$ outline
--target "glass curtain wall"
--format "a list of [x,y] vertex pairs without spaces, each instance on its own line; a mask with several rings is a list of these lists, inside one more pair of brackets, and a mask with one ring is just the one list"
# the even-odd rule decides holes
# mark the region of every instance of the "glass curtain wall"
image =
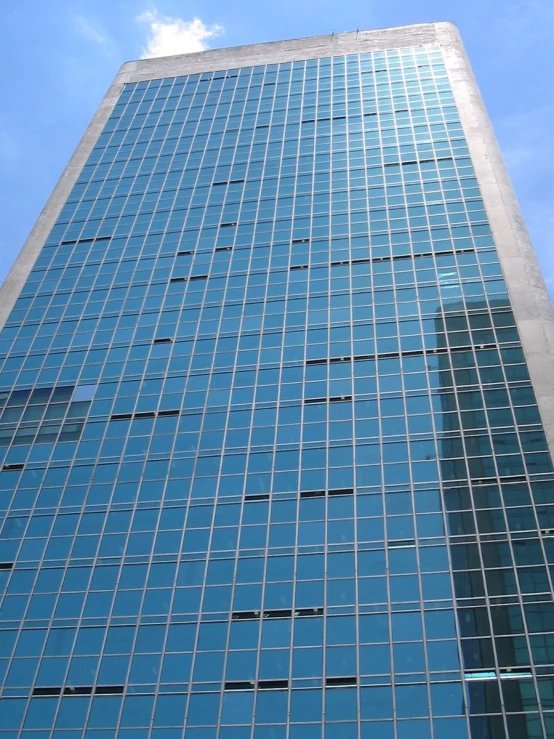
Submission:
[[182,739],[221,739],[541,739],[554,735],[554,611],[551,570],[554,559],[554,472],[493,240],[439,48],[423,47],[193,74],[126,85],[25,285],[0,337],[0,587],[0,736],[4,739]]

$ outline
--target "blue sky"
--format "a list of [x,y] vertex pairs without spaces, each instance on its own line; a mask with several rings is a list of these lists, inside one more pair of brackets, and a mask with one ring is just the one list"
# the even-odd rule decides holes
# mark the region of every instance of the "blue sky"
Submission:
[[1,75],[0,140],[0,282],[4,279],[69,158],[121,63],[147,55],[158,55],[330,33],[450,19],[459,26],[499,140],[549,288],[554,297],[554,254],[550,232],[554,229],[554,136],[554,86],[551,79],[554,66],[554,2],[548,0],[416,0],[226,0],[42,0],[1,0],[0,19],[4,38],[0,50]]

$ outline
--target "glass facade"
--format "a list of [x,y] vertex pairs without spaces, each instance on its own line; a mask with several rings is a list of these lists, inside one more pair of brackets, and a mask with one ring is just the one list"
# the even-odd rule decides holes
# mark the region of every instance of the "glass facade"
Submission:
[[444,739],[543,739],[554,736],[553,466],[494,243],[440,48],[430,46],[263,65],[126,84],[0,335],[0,739]]

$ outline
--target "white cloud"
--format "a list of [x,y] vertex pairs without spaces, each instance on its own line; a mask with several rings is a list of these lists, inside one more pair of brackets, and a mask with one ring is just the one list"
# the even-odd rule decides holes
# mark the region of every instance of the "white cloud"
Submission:
[[74,20],[77,30],[88,40],[102,47],[108,47],[112,45],[113,41],[100,24],[92,20],[80,15],[75,15]]
[[219,25],[206,26],[202,20],[196,17],[191,21],[186,21],[180,18],[173,18],[160,15],[156,9],[142,14],[136,19],[149,25],[147,42],[142,52],[142,58],[149,58],[183,54],[202,51],[208,48],[206,40],[215,37],[225,30]]

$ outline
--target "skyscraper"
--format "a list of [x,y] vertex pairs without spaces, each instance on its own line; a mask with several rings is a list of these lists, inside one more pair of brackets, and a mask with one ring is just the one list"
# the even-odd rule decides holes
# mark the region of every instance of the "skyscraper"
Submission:
[[280,42],[129,63],[118,74],[1,291],[0,386],[0,585],[0,739],[472,739],[545,739],[554,736],[554,509],[553,311],[476,85],[454,26],[440,23]]

